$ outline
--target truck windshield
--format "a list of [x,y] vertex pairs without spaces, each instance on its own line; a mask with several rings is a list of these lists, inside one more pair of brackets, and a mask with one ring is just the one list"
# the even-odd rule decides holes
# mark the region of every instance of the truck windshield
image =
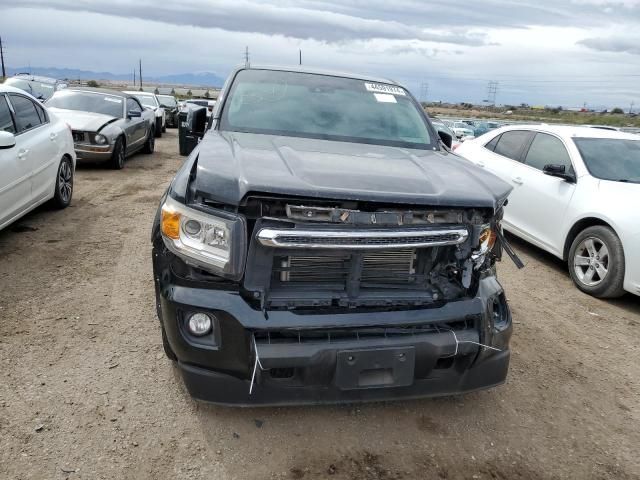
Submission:
[[123,98],[118,96],[99,93],[68,90],[63,90],[58,92],[50,99],[46,103],[47,107],[51,107],[70,110],[81,111],[103,114],[119,118],[123,118]]
[[578,148],[585,164],[591,175],[599,179],[626,182],[640,183],[640,140],[612,138],[573,138]]
[[221,120],[221,130],[291,136],[416,148],[430,148],[434,146],[427,124],[418,106],[403,88],[397,86],[347,78],[305,73],[263,70],[242,70],[236,76],[225,104]]

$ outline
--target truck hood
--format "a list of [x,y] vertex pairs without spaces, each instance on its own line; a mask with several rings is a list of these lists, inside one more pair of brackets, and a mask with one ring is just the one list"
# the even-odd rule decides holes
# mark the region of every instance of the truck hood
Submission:
[[239,205],[248,193],[265,193],[334,199],[369,201],[410,204],[489,208],[497,209],[510,192],[511,186],[502,180],[454,154],[443,152],[294,137],[214,131],[207,133],[194,153],[198,156],[195,189],[197,195],[224,204]]
[[49,108],[56,116],[68,124],[72,130],[95,132],[99,132],[105,126],[115,121],[119,120],[119,118],[108,115],[90,112],[53,108]]

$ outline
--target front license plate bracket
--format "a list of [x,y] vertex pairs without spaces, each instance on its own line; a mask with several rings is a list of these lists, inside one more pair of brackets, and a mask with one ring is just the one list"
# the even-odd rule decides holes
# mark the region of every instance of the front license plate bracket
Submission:
[[336,386],[342,390],[408,386],[412,384],[414,379],[415,357],[415,347],[402,347],[400,348],[382,348],[362,350],[346,350],[337,352],[336,379]]

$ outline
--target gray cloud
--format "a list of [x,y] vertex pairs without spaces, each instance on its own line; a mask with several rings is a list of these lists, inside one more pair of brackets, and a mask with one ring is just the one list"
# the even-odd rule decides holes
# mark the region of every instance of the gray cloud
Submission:
[[[74,12],[80,11],[158,21],[171,24],[223,29],[227,31],[281,35],[293,38],[333,42],[370,39],[406,39],[472,46],[485,44],[487,40],[484,29],[500,27],[521,28],[538,25],[543,26],[601,25],[608,22],[626,23],[631,15],[640,12],[637,0],[574,0],[570,2],[560,2],[553,0],[488,0],[469,4],[469,0],[449,0],[445,3],[416,0],[397,0],[393,2],[386,0],[282,0],[276,4],[261,0],[183,0],[158,4],[155,0],[112,0],[108,2],[91,0],[21,0],[19,7],[41,7]],[[17,6],[14,1],[0,0],[0,5]]]
[[637,69],[626,55],[612,52],[635,51],[632,38],[640,25],[640,0],[476,0],[452,0],[436,3],[420,0],[183,0],[161,3],[155,0],[0,0],[0,29],[6,49],[5,58],[9,66],[65,67],[96,71],[131,72],[141,57],[148,76],[158,76],[175,73],[210,71],[224,77],[241,59],[246,45],[250,47],[252,63],[285,64],[298,62],[298,49],[302,49],[305,64],[336,70],[353,71],[398,79],[417,92],[428,81],[430,99],[479,102],[485,97],[488,80],[499,81],[499,103],[517,103],[577,105],[597,103],[616,105],[640,100],[636,95]]
[[424,25],[410,24],[391,18],[367,18],[350,13],[306,7],[284,7],[265,3],[258,0],[225,0],[214,2],[202,0],[183,0],[179,4],[171,3],[160,5],[150,0],[97,2],[85,0],[25,0],[20,3],[20,7],[46,8],[76,12],[80,11],[163,22],[172,24],[208,28],[217,28],[228,31],[258,33],[269,35],[281,35],[294,38],[333,42],[363,39],[406,39],[473,46],[484,44],[485,34],[459,29],[455,31],[437,29],[438,25],[426,21]]
[[603,52],[610,52],[627,53],[636,55],[640,55],[640,38],[622,37],[597,37],[595,38],[589,38],[579,41],[578,44],[589,48],[595,50]]

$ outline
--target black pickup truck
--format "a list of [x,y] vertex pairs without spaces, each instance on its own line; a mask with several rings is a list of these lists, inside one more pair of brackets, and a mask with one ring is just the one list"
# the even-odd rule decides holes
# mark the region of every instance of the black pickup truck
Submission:
[[512,321],[504,291],[496,277],[495,262],[508,247],[501,233],[500,219],[511,186],[449,151],[450,135],[436,132],[422,108],[405,88],[389,80],[299,68],[249,67],[236,69],[227,80],[210,121],[203,110],[189,116],[189,129],[203,137],[173,180],[161,202],[152,232],[156,302],[166,354],[178,364],[190,394],[199,400],[236,405],[327,403],[449,395],[503,384],[507,374]]

